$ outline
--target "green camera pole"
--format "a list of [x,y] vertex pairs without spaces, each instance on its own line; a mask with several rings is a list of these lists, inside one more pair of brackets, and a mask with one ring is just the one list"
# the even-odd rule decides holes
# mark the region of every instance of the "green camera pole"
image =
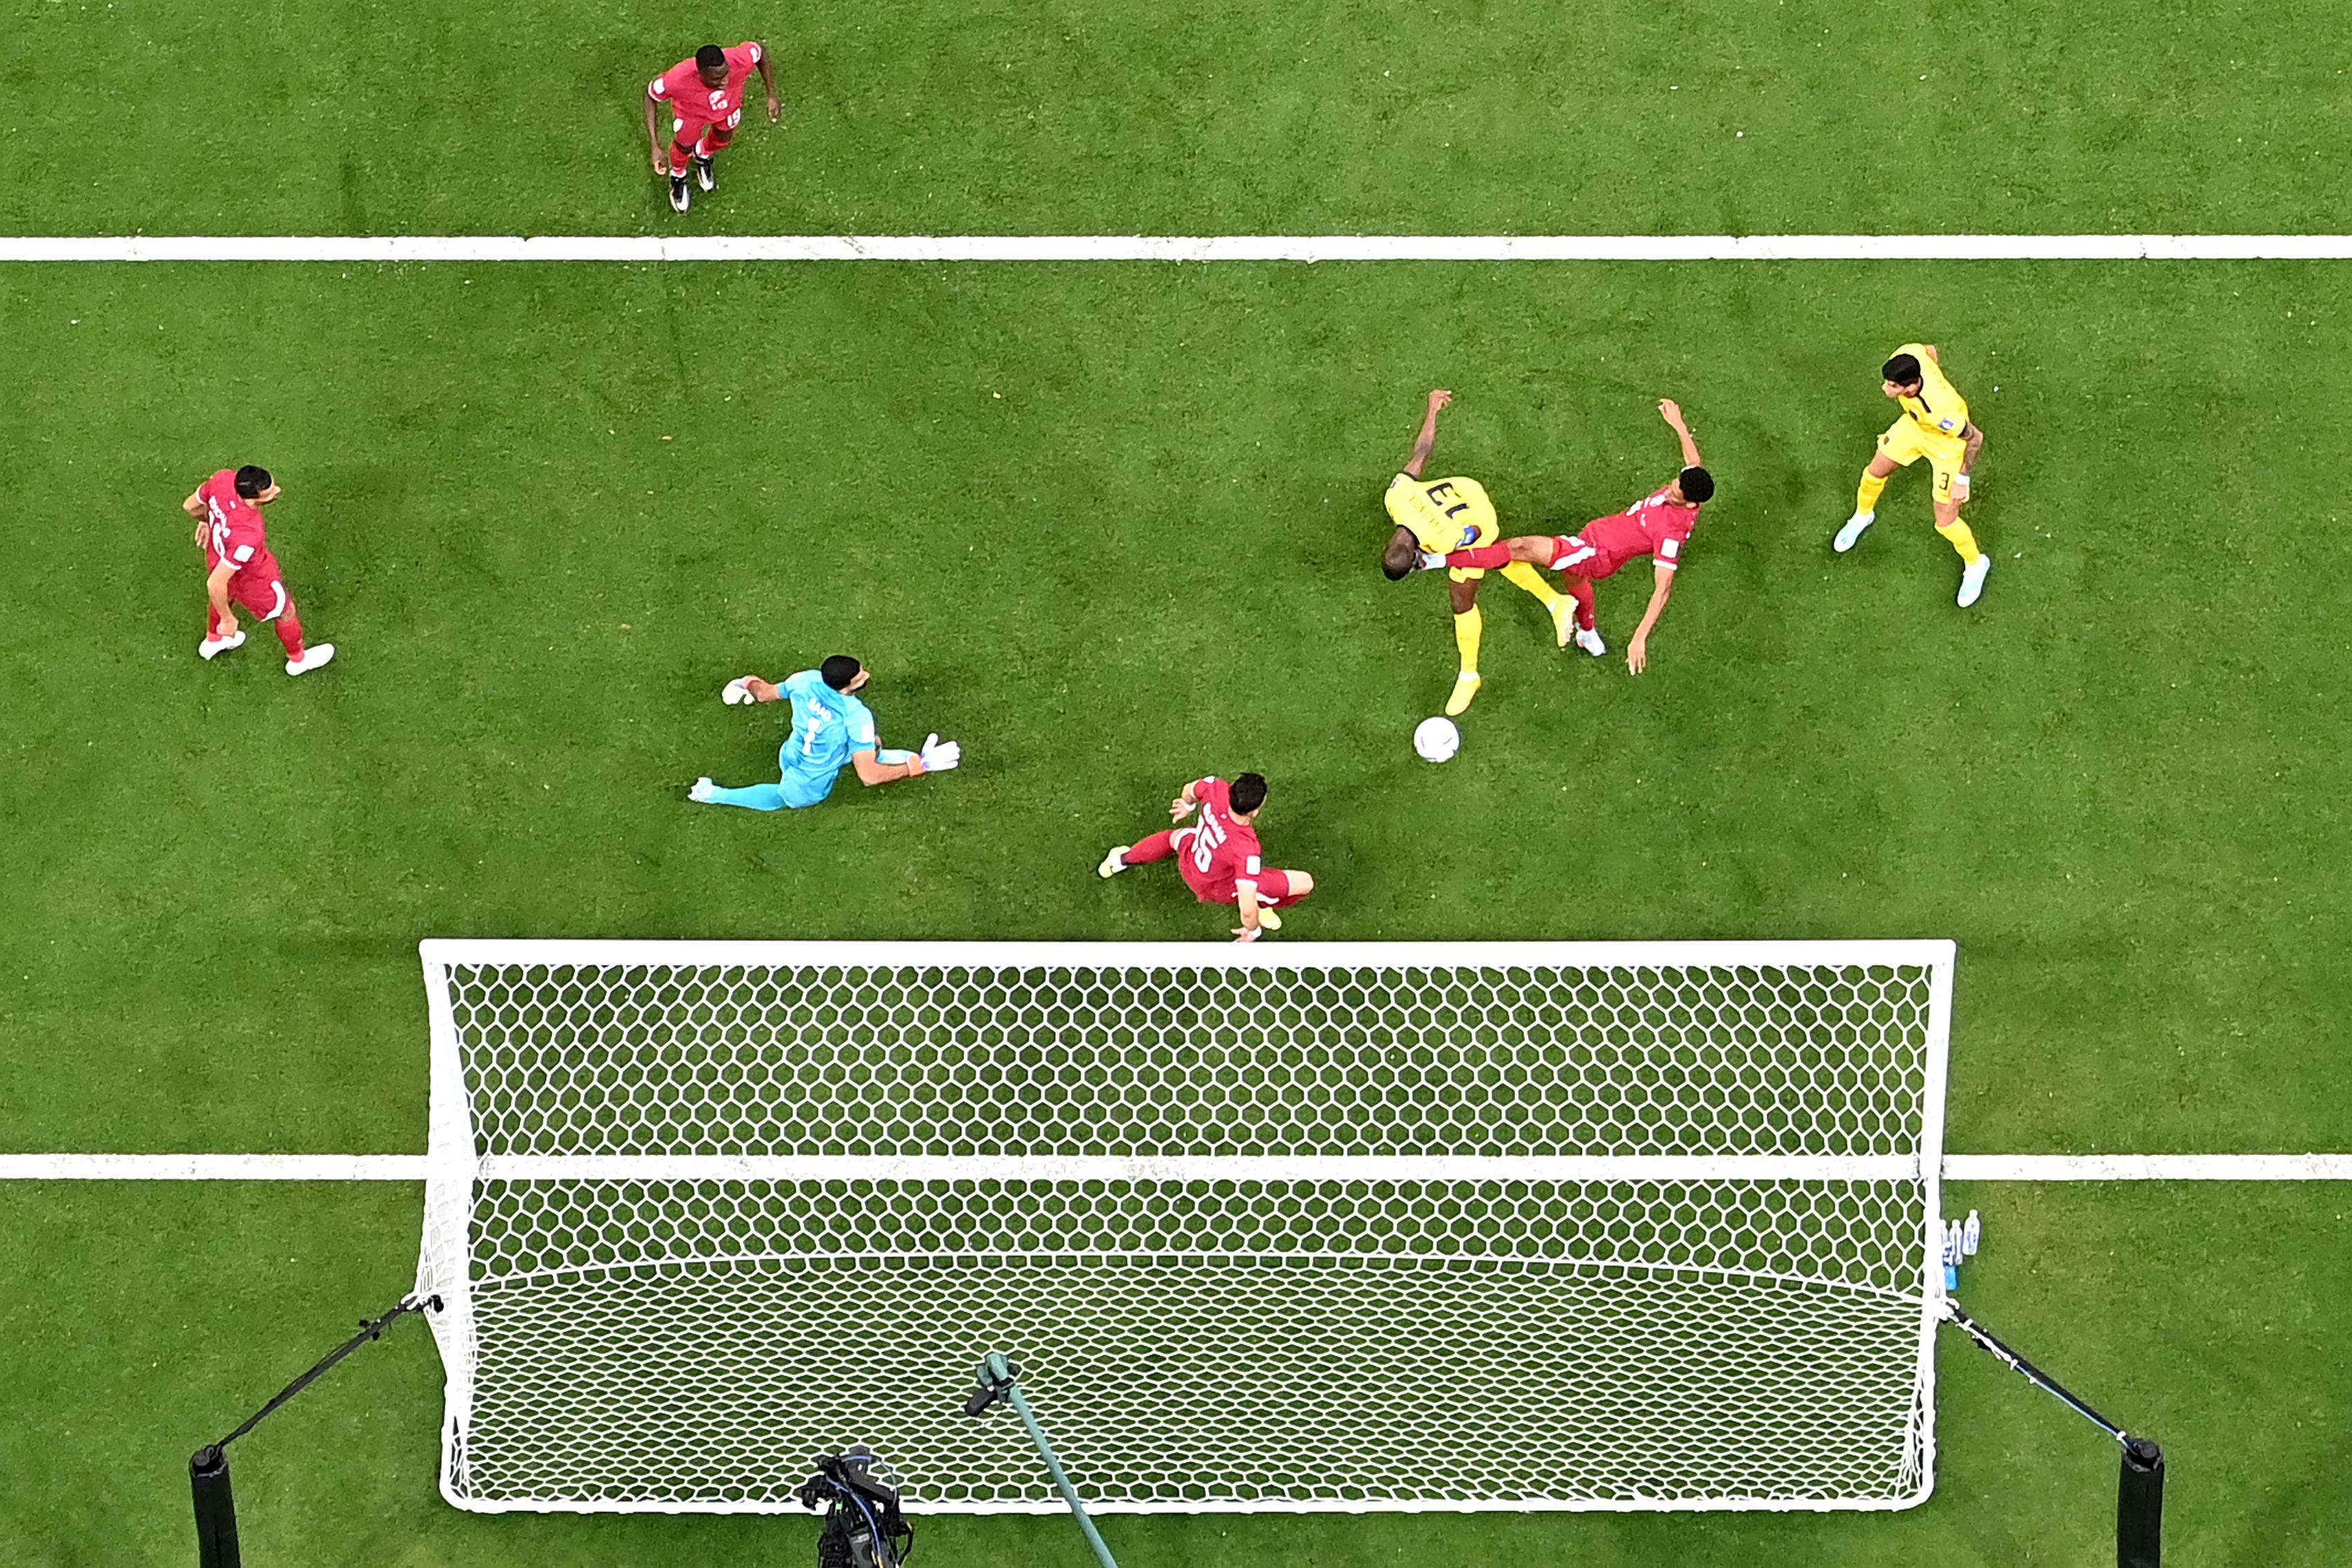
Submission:
[[990,1353],[978,1370],[978,1388],[965,1402],[964,1414],[977,1417],[1000,1400],[1010,1406],[1022,1421],[1041,1457],[1058,1492],[1075,1518],[1102,1568],[1118,1568],[1117,1563],[1064,1470],[1043,1429],[1017,1386],[1018,1368],[1002,1353]]

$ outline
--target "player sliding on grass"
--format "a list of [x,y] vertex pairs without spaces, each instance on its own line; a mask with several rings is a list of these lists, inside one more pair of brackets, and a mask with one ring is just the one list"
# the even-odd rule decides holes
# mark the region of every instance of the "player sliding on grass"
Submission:
[[[781,105],[772,65],[763,45],[753,39],[730,48],[708,44],[650,83],[645,101],[645,122],[656,173],[668,177],[672,208],[682,214],[690,208],[688,176],[689,160],[701,191],[715,192],[714,154],[728,146],[741,120],[744,90],[752,69],[757,68],[767,89],[767,113],[772,124],[781,120]],[[657,126],[658,113],[666,103],[675,113],[673,140],[665,158]]]
[[230,604],[241,605],[260,620],[272,622],[287,656],[287,673],[296,676],[323,666],[334,658],[334,644],[321,643],[306,649],[301,623],[268,541],[260,507],[277,500],[282,492],[266,468],[251,465],[216,471],[184,501],[184,510],[198,519],[194,539],[205,554],[209,606],[206,634],[197,652],[207,661],[242,645],[246,639]]
[[1965,569],[1956,601],[1960,608],[1971,607],[1980,596],[1991,562],[1959,514],[1970,493],[1970,473],[1985,442],[1984,433],[1970,422],[1966,403],[1942,372],[1936,345],[1906,342],[1882,367],[1883,394],[1899,402],[1903,415],[1878,438],[1878,450],[1860,479],[1855,513],[1837,532],[1832,544],[1839,553],[1850,551],[1874,520],[1874,508],[1889,477],[1898,469],[1927,456],[1932,468],[1935,527],[1961,557]]
[[[1436,554],[1492,543],[1499,533],[1495,509],[1481,484],[1460,476],[1426,483],[1420,476],[1433,452],[1439,412],[1453,401],[1452,392],[1438,388],[1428,394],[1425,418],[1409,462],[1389,485],[1383,503],[1396,528],[1382,555],[1383,571],[1393,581],[1412,573],[1423,551]],[[1449,571],[1449,595],[1460,664],[1457,678],[1444,711],[1456,716],[1468,708],[1482,683],[1478,664],[1484,617],[1475,601],[1484,568],[1457,567]],[[1507,579],[1543,601],[1564,642],[1568,602],[1528,566],[1505,563],[1497,557]]]
[[1181,875],[1201,903],[1237,905],[1242,924],[1233,933],[1239,942],[1252,942],[1282,925],[1277,910],[1297,904],[1313,893],[1314,880],[1304,871],[1265,868],[1254,821],[1268,793],[1263,776],[1248,771],[1227,782],[1212,776],[1187,784],[1171,805],[1171,821],[1181,823],[1198,808],[1200,821],[1153,834],[1133,845],[1113,847],[1097,869],[1106,880],[1132,866],[1178,855]]
[[[1685,465],[1674,480],[1624,511],[1593,520],[1576,535],[1525,537],[1420,559],[1419,567],[1462,569],[1501,565],[1506,561],[1551,567],[1563,574],[1575,607],[1573,641],[1592,656],[1607,651],[1597,631],[1593,583],[1610,577],[1630,561],[1644,555],[1654,557],[1654,594],[1628,648],[1628,669],[1638,675],[1647,668],[1647,639],[1670,599],[1677,570],[1702,507],[1715,493],[1714,482],[1677,403],[1667,399],[1659,404],[1659,413],[1677,436]],[[1572,640],[1568,618],[1554,617],[1561,646]]]
[[867,684],[870,674],[855,657],[837,653],[825,659],[820,667],[793,674],[779,685],[755,676],[738,677],[722,690],[722,699],[731,705],[790,700],[793,712],[793,732],[778,754],[782,776],[778,783],[733,789],[719,787],[708,776],[698,779],[688,791],[692,801],[734,805],[764,811],[812,806],[828,798],[843,766],[854,766],[862,783],[872,786],[954,768],[961,763],[960,746],[931,734],[919,752],[879,748],[873,715],[856,693]]

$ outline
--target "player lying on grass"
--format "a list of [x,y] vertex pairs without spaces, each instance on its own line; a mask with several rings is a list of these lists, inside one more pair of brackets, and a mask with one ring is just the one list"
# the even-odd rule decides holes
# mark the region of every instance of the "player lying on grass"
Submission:
[[1188,783],[1171,805],[1171,820],[1181,824],[1198,808],[1198,822],[1154,833],[1136,844],[1111,848],[1097,869],[1106,880],[1134,865],[1178,856],[1180,873],[1201,903],[1236,905],[1242,924],[1232,932],[1239,942],[1252,942],[1282,925],[1277,911],[1304,900],[1314,891],[1313,878],[1302,871],[1265,867],[1254,822],[1267,796],[1267,783],[1260,774],[1247,771],[1228,783],[1213,776]]
[[1936,345],[1906,342],[1882,367],[1882,392],[1900,405],[1903,414],[1878,439],[1878,450],[1860,479],[1855,513],[1838,531],[1832,543],[1839,553],[1850,551],[1874,520],[1874,508],[1890,476],[1926,456],[1932,469],[1935,527],[1962,558],[1964,571],[1956,603],[1966,609],[1979,599],[1991,562],[1959,514],[1970,496],[1970,473],[1985,442],[1984,433],[1969,420],[1967,404],[1942,372]]
[[306,648],[301,623],[268,541],[260,507],[277,500],[282,492],[267,468],[249,465],[215,472],[184,501],[184,510],[198,519],[194,538],[205,556],[209,604],[206,633],[197,651],[207,661],[242,645],[246,638],[231,608],[232,601],[273,625],[287,656],[287,673],[296,676],[323,666],[334,658],[334,644],[322,643]]
[[[1714,482],[1677,403],[1667,399],[1659,404],[1659,413],[1678,437],[1685,465],[1674,480],[1621,513],[1595,519],[1575,535],[1526,537],[1420,559],[1420,567],[1445,566],[1454,570],[1513,562],[1551,567],[1563,574],[1575,608],[1573,641],[1596,657],[1607,650],[1597,631],[1593,583],[1610,577],[1633,559],[1647,554],[1654,559],[1653,595],[1627,651],[1629,671],[1641,674],[1647,665],[1647,640],[1670,599],[1677,570],[1702,507],[1715,493]],[[1556,617],[1560,646],[1571,640],[1568,619]]]
[[735,805],[765,811],[813,806],[828,797],[843,766],[854,766],[862,783],[872,786],[954,768],[961,763],[960,746],[931,734],[919,751],[879,748],[873,714],[855,694],[867,684],[871,674],[853,656],[835,653],[815,669],[796,673],[778,685],[756,676],[740,676],[723,688],[722,699],[731,705],[790,700],[794,714],[792,734],[778,753],[782,776],[779,783],[731,789],[716,786],[708,776],[698,779],[688,791],[695,802]]
[[[730,48],[708,44],[651,82],[644,103],[645,123],[656,173],[668,177],[672,208],[685,214],[691,204],[687,181],[689,160],[701,191],[715,192],[715,153],[728,146],[741,120],[744,90],[752,69],[757,68],[767,89],[767,113],[772,124],[781,120],[781,104],[768,52],[759,41],[748,40]],[[656,121],[664,104],[674,111],[673,139],[665,159]]]
[[[1481,484],[1461,476],[1425,483],[1421,476],[1433,451],[1439,412],[1453,401],[1452,392],[1438,388],[1428,394],[1425,418],[1409,462],[1389,485],[1383,506],[1396,527],[1382,556],[1383,571],[1393,581],[1413,572],[1421,555],[1491,544],[1498,535],[1496,513]],[[1484,617],[1475,601],[1484,568],[1464,567],[1449,570],[1449,597],[1460,664],[1458,676],[1444,709],[1447,716],[1457,716],[1468,708],[1482,683],[1478,666]],[[1564,628],[1569,601],[1526,565],[1502,564],[1505,578],[1543,601],[1557,627]]]

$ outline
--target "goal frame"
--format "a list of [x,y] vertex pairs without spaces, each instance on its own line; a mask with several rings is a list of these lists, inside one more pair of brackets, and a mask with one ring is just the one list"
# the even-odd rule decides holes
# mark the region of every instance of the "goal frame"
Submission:
[[[1937,1454],[1936,1330],[1945,1316],[1940,1185],[1957,943],[1946,938],[1560,942],[1306,942],[1217,945],[1168,942],[427,938],[420,943],[430,1038],[425,1270],[436,1229],[469,1224],[472,1183],[486,1175],[530,1176],[530,1156],[481,1156],[477,1150],[448,977],[453,967],[470,965],[943,967],[1147,967],[1176,970],[1570,967],[1682,968],[1906,966],[1928,972],[1928,999],[1917,1146],[1902,1156],[1640,1155],[1473,1157],[1476,1175],[1507,1180],[1706,1179],[1735,1166],[1739,1178],[1916,1179],[1923,1188],[1917,1248],[1920,1312],[1916,1384],[1919,1403],[1919,1479],[1913,1492],[1890,1498],[1768,1499],[1108,1500],[1089,1504],[1096,1512],[1139,1514],[1507,1512],[1883,1512],[1916,1508],[1933,1495]],[[455,1451],[472,1396],[472,1306],[468,1281],[439,1281],[434,1322],[446,1372],[438,1488],[449,1504],[473,1513],[798,1513],[793,1500],[634,1502],[484,1500],[454,1490]],[[983,1158],[667,1156],[662,1162],[696,1179],[985,1176]],[[1157,1180],[1201,1174],[1186,1160],[1155,1156],[1007,1157],[999,1163],[1032,1178]],[[908,1512],[948,1515],[1053,1514],[1064,1505],[1048,1500],[905,1503]],[[1444,1160],[1408,1155],[1394,1162],[1422,1175],[1447,1176]],[[1343,1156],[1348,1175],[1378,1177],[1378,1156]],[[587,1174],[596,1156],[560,1156],[567,1173]],[[1279,1163],[1291,1173],[1312,1170],[1312,1161],[1286,1156]],[[1200,1162],[1230,1176],[1234,1158]],[[467,1347],[461,1361],[446,1354],[451,1339]]]

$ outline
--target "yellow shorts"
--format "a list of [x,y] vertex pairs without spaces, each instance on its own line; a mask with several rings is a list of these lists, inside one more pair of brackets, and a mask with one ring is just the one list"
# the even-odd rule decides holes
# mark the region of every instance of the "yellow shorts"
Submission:
[[[1428,495],[1433,485],[1443,488],[1447,481],[1424,482],[1399,473],[1384,495],[1384,507],[1392,522],[1412,533],[1423,550],[1441,554],[1493,544],[1499,537],[1499,522],[1488,496],[1475,482],[1460,481],[1454,497],[1440,497],[1467,507],[1451,515]],[[1448,569],[1448,581],[1472,581],[1484,578],[1484,569]]]
[[1906,416],[1894,423],[1878,439],[1878,453],[1899,466],[1907,466],[1925,456],[1930,463],[1933,476],[1933,492],[1936,502],[1950,504],[1952,477],[1958,473],[1966,454],[1966,442],[1957,438],[1932,437]]

